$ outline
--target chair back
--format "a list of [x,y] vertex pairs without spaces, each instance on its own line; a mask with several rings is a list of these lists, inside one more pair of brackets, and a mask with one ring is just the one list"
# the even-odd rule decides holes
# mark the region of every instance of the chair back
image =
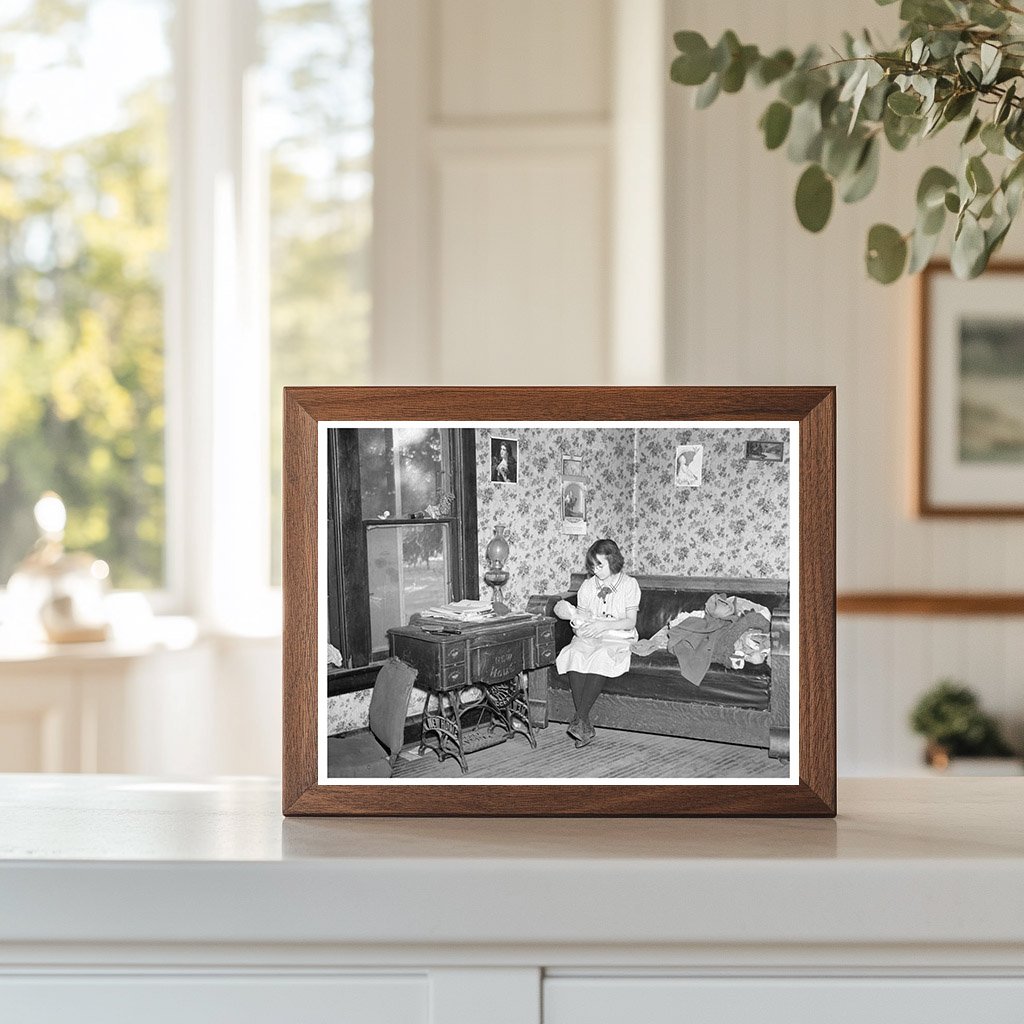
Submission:
[[417,674],[416,670],[399,659],[392,657],[384,662],[376,678],[369,708],[369,729],[388,752],[389,761],[393,765],[403,745],[405,724],[412,690]]

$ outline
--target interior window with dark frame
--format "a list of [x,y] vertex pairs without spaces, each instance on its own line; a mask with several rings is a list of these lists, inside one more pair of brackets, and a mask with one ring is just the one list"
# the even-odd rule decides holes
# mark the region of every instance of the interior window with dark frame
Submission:
[[388,654],[387,629],[408,623],[413,614],[452,600],[478,597],[475,465],[475,430],[408,426],[333,429],[328,432],[328,614],[330,643],[339,650],[346,670],[383,660]]

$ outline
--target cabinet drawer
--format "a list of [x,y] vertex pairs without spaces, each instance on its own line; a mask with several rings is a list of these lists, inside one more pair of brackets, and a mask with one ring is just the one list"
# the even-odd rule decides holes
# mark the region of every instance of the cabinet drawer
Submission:
[[429,987],[426,975],[305,977],[207,976],[200,974],[188,976],[122,976],[0,978],[0,1003],[3,1019],[25,1024],[50,1024],[61,1019],[85,1024],[138,1020],[153,1024],[234,1024],[280,1024],[295,1021],[311,1024],[424,1024],[429,1020]]
[[893,978],[795,978],[785,979],[739,978],[620,977],[612,978],[550,977],[544,983],[544,1024],[620,1024],[625,1020],[641,1020],[646,1024],[677,1024],[681,1021],[700,1021],[704,1024],[733,1024],[737,1021],[755,1020],[762,1024],[792,1024],[799,1021],[813,1021],[817,1024],[862,1024],[866,1021],[899,1021],[903,1024],[931,1024],[935,1022],[979,1020],[989,1024],[1020,1024],[1024,1002],[1024,978],[897,979]]
[[472,651],[471,662],[471,681],[476,682],[491,683],[510,679],[530,666],[526,655],[529,645],[529,640],[513,640]]

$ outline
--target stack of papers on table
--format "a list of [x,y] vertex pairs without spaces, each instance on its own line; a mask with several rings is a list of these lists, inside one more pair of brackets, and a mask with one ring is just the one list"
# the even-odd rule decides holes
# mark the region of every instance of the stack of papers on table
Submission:
[[428,617],[447,619],[458,621],[478,621],[495,616],[490,601],[466,599],[441,606],[430,607],[425,613]]

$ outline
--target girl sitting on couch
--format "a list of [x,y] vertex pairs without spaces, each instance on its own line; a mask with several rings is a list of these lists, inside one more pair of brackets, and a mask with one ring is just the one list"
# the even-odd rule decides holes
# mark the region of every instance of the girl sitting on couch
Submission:
[[638,582],[623,571],[624,559],[616,543],[610,539],[600,539],[590,547],[586,556],[586,565],[591,574],[579,588],[576,608],[564,600],[555,604],[554,615],[571,622],[575,635],[571,643],[559,652],[556,662],[558,672],[567,675],[576,715],[566,732],[575,739],[576,748],[586,747],[594,740],[596,733],[589,716],[595,702],[609,679],[623,675],[629,670],[631,657],[630,644],[637,639],[636,620],[641,594]]

